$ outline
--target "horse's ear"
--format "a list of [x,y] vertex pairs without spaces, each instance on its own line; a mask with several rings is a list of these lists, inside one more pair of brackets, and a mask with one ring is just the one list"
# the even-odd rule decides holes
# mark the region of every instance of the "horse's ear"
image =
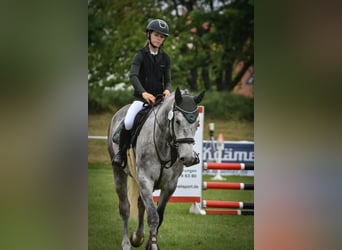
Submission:
[[179,90],[178,86],[175,92],[175,98],[176,104],[180,104],[181,100],[182,102],[182,97],[180,89]]
[[203,90],[198,96],[194,97],[194,100],[196,104],[199,104],[203,98],[205,93],[205,90]]

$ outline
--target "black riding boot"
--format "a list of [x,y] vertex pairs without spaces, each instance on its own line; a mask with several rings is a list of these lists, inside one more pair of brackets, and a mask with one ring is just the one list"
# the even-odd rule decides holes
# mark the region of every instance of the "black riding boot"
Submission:
[[115,165],[122,166],[122,163],[125,161],[126,157],[126,151],[129,145],[131,138],[131,133],[128,129],[127,131],[123,125],[122,131],[121,129],[120,133],[119,146],[119,150],[117,154],[113,157],[112,161]]

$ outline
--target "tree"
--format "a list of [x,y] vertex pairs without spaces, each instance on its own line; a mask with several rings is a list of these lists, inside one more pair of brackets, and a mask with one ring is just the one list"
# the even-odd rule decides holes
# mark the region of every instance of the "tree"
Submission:
[[141,1],[128,0],[124,1],[96,0],[91,0],[88,4],[88,71],[89,75],[88,80],[90,87],[97,87],[112,86],[119,83],[128,82],[127,74],[133,57],[137,50],[143,46],[145,33],[144,27],[146,27],[149,15],[152,18],[158,11],[158,6],[156,6],[150,1],[145,0]]
[[[249,66],[253,65],[254,61],[254,7],[252,1],[214,1],[196,1],[174,0],[169,2],[169,6],[172,6],[178,18],[183,18],[183,29],[179,29],[177,35],[180,39],[179,52],[183,54],[184,60],[188,63],[187,67],[189,73],[187,77],[188,85],[192,90],[196,90],[199,83],[198,75],[201,73],[203,86],[207,89],[211,88],[211,82],[214,82],[217,90],[226,90],[231,91],[239,82]],[[244,68],[235,76],[233,76],[234,65],[239,61],[244,61]]]
[[[140,1],[128,0],[124,1],[104,0],[88,0],[88,79],[89,91],[110,87],[123,82],[129,84],[128,77],[128,71],[133,57],[137,50],[143,46],[146,26],[149,18],[162,18],[168,22],[170,29],[170,37],[165,40],[165,50],[170,54],[172,65],[172,81],[175,86],[188,87],[191,91],[201,88],[231,91],[240,80],[245,70],[254,63],[254,8],[253,1],[195,0]],[[234,75],[234,65],[239,61],[244,61],[244,70]]]

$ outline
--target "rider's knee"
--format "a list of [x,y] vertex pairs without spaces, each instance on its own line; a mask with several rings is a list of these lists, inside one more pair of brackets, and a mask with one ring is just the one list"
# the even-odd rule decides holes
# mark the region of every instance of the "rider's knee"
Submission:
[[130,119],[126,117],[126,119],[124,121],[124,125],[126,130],[131,130],[133,126],[134,120],[135,119]]

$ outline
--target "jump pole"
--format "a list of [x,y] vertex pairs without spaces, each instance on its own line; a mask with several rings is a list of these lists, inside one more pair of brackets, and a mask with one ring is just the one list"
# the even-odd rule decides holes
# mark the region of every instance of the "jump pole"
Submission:
[[210,189],[220,189],[237,190],[254,190],[254,184],[239,183],[229,182],[203,182],[202,187],[203,190]]
[[203,214],[205,215],[208,214],[218,214],[235,215],[254,215],[254,210],[239,210],[241,209],[232,210],[214,209],[205,209]]
[[206,207],[213,208],[228,208],[245,209],[254,209],[254,203],[250,202],[229,201],[225,201],[209,200],[203,200],[202,203],[203,208],[208,208]]
[[220,163],[210,162],[207,162],[203,163],[203,169],[206,170],[210,169],[213,170],[250,170],[254,170],[254,164],[236,163]]

